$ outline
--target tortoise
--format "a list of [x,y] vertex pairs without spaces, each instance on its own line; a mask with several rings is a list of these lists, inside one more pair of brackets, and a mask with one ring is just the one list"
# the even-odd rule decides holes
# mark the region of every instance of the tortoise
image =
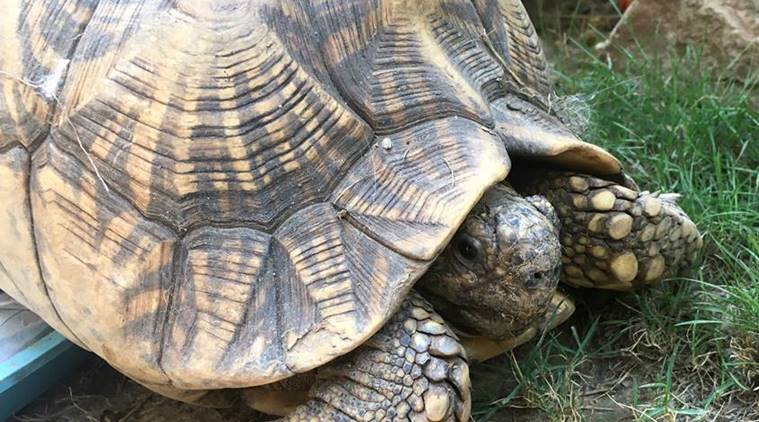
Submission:
[[0,207],[0,287],[74,342],[102,357],[118,370],[154,391],[180,400],[222,406],[239,393],[254,406],[298,420],[398,419],[467,421],[470,405],[468,358],[486,358],[516,345],[573,309],[555,293],[558,280],[578,286],[627,291],[648,285],[692,263],[702,242],[694,224],[675,203],[675,196],[640,191],[609,152],[579,139],[552,112],[549,73],[539,40],[519,0],[230,0],[220,1],[12,0],[0,20],[0,191],[5,199]]

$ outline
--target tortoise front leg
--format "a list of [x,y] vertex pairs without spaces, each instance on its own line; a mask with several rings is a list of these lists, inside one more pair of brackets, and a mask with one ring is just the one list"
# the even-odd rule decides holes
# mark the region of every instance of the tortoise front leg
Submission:
[[468,421],[471,408],[469,371],[465,353],[456,336],[426,301],[413,292],[404,302],[399,310],[378,333],[350,354],[316,371],[316,382],[309,391],[309,401],[298,407],[282,421],[337,421],[397,419],[419,421]]
[[554,206],[561,222],[560,236],[563,266],[562,282],[581,287],[592,287],[622,291],[628,291],[659,281],[666,276],[673,275],[680,269],[694,264],[702,244],[702,239],[695,225],[676,203],[677,195],[643,192],[606,180],[584,174],[547,171],[530,171],[528,175],[513,183],[525,193],[544,195]]

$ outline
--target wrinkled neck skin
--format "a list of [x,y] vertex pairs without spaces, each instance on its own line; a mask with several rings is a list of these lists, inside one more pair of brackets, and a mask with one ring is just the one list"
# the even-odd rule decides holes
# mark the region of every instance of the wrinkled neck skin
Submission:
[[556,218],[550,204],[542,197],[524,198],[504,182],[491,188],[470,213],[451,242],[416,286],[447,321],[467,335],[479,335],[499,340],[516,337],[526,329],[542,322],[559,279],[560,271],[560,248]]

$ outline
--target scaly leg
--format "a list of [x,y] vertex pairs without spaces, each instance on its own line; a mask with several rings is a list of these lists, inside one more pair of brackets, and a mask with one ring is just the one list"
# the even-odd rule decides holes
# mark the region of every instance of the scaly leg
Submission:
[[316,382],[309,392],[310,400],[285,417],[284,421],[337,421],[398,419],[417,421],[468,421],[471,407],[469,371],[464,349],[455,335],[424,299],[412,292],[395,316],[376,334],[352,353],[316,371]]
[[536,170],[512,183],[524,193],[544,195],[553,205],[561,222],[560,236],[563,266],[562,281],[580,287],[592,287],[622,291],[628,291],[656,282],[669,275],[674,275],[679,269],[694,265],[703,242],[695,225],[676,203],[677,195],[642,192],[599,178],[582,174]]

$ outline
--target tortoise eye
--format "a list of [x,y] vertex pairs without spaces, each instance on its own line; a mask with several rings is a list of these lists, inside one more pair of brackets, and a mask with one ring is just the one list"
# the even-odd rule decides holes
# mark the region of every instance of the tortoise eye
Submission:
[[461,236],[456,240],[456,244],[455,246],[459,254],[465,259],[469,261],[473,261],[477,259],[480,255],[480,247],[479,242],[467,236]]

